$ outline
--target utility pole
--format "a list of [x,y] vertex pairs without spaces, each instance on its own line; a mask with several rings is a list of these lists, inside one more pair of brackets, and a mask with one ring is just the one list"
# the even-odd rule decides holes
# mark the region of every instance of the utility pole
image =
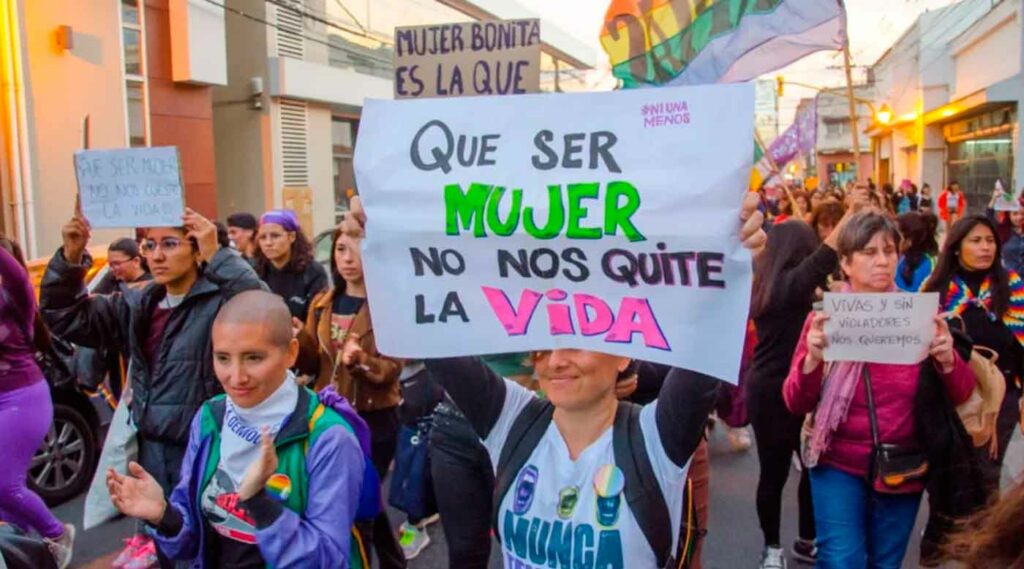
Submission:
[[844,67],[847,85],[847,96],[849,107],[849,112],[855,162],[858,182],[864,182],[864,173],[860,163],[861,152],[859,143],[858,120],[856,109],[856,103],[854,96],[851,68],[851,61],[849,43],[849,36],[847,35],[844,45],[843,53],[844,55]]

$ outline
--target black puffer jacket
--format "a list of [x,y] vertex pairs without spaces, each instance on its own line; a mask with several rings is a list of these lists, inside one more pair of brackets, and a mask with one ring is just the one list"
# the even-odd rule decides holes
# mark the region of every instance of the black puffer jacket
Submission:
[[222,391],[212,368],[211,330],[213,321],[221,306],[235,294],[248,290],[266,289],[249,264],[229,248],[221,248],[214,256],[179,306],[174,309],[167,323],[156,366],[152,369],[143,352],[153,308],[167,294],[164,286],[153,284],[138,294],[87,295],[83,277],[93,261],[86,255],[81,265],[69,265],[60,249],[51,259],[41,284],[41,306],[44,319],[53,332],[73,343],[94,348],[127,346],[133,393],[131,412],[140,434],[147,439],[182,446],[187,445],[191,419],[204,400]]

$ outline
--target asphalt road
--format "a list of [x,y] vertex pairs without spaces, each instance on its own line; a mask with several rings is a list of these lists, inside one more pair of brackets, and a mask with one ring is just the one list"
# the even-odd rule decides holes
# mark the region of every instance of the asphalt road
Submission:
[[[763,544],[754,506],[754,499],[757,482],[757,459],[755,449],[742,453],[731,453],[721,429],[716,429],[711,436],[712,497],[709,530],[703,555],[705,569],[757,568]],[[86,532],[80,532],[76,546],[74,567],[93,569],[105,568],[121,546],[122,540],[131,535],[135,526],[133,520],[121,519]],[[412,569],[447,569],[447,552],[440,523],[427,528],[433,542],[421,555],[409,563]],[[783,510],[782,536],[784,544],[791,544],[796,537],[796,478],[794,470],[786,489]],[[1010,476],[1024,472],[1024,441],[1018,431],[1011,445],[1004,475],[1004,483],[1008,482]],[[62,520],[81,525],[84,496],[57,508],[57,513]],[[918,536],[927,516],[927,505],[923,503],[912,541],[903,567],[917,567]],[[492,551],[492,568],[502,567],[496,551]],[[392,511],[392,522],[397,526],[403,519],[398,512]]]

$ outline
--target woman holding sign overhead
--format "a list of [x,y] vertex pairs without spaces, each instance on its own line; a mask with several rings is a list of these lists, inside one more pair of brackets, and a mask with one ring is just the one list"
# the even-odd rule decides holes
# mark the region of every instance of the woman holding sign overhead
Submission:
[[996,362],[1006,381],[1006,392],[996,423],[996,433],[988,446],[978,449],[988,493],[998,492],[1002,466],[1008,445],[1019,416],[1020,386],[1024,360],[1024,282],[1016,272],[1007,269],[1000,263],[1002,248],[995,225],[988,217],[977,215],[965,218],[953,225],[948,235],[933,276],[925,286],[925,290],[939,292],[943,310],[959,315],[975,345],[987,347],[998,354]]
[[[952,406],[967,401],[975,381],[962,356],[954,348],[954,340],[944,319],[935,316],[935,331],[926,360],[913,365],[855,362],[825,362],[827,313],[815,312],[807,317],[782,392],[787,406],[793,414],[815,413],[801,444],[805,465],[809,468],[817,532],[818,568],[900,568],[926,484],[932,496],[938,493],[954,504],[940,504],[947,511],[963,504],[951,482],[962,483],[951,470],[969,443]],[[866,212],[852,217],[838,235],[837,248],[840,266],[848,281],[842,292],[865,293],[893,292],[901,237],[895,222],[880,213]]]

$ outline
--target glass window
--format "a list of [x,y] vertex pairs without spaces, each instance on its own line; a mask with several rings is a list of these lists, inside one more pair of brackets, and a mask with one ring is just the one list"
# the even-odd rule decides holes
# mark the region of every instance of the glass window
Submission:
[[122,18],[124,24],[133,24],[140,25],[138,0],[121,0]]
[[354,143],[357,137],[358,127],[358,120],[345,118],[335,117],[332,121],[333,184],[335,193],[336,213],[336,219],[340,221],[341,216],[349,209],[349,198],[355,190],[355,182],[353,160]]
[[125,69],[125,73],[131,75],[142,75],[141,48],[141,31],[129,28],[123,29]]
[[991,198],[997,180],[1001,180],[1005,188],[1009,188],[1013,165],[1011,133],[1007,131],[949,144],[948,182],[957,181],[967,196],[967,203],[973,212],[982,212]]
[[142,82],[128,81],[126,85],[128,122],[129,130],[129,146],[134,147],[146,146],[147,142],[146,137],[145,119],[144,88]]

